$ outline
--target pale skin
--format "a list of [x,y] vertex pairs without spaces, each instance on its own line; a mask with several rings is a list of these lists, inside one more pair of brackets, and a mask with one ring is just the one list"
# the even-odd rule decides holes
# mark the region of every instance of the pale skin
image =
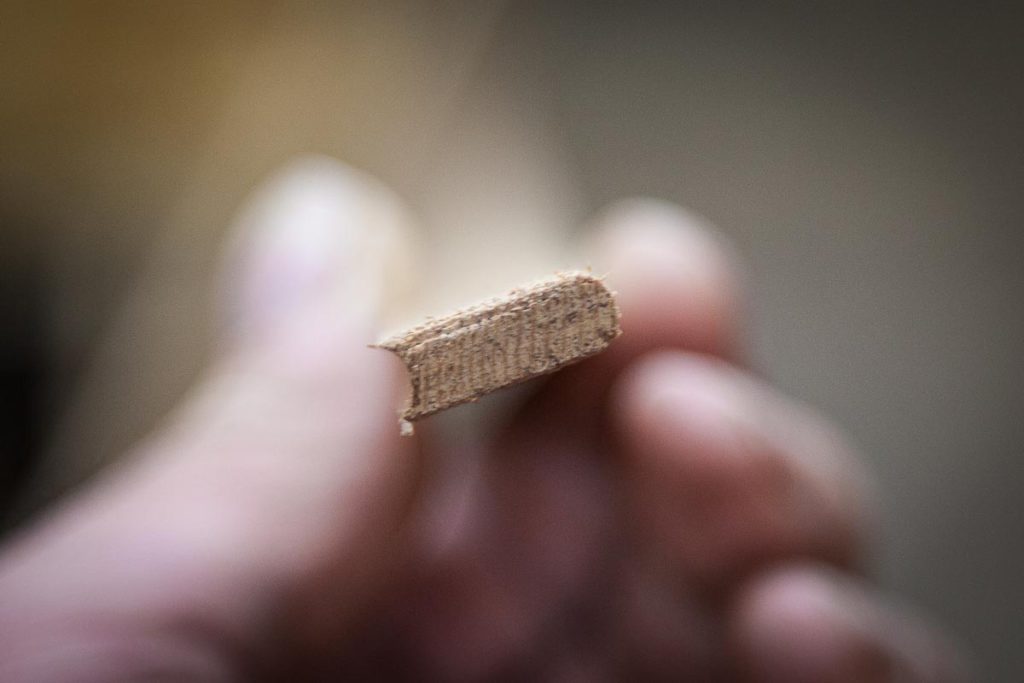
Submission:
[[[865,549],[873,529],[870,479],[840,432],[814,411],[780,394],[744,367],[740,267],[722,241],[687,213],[662,203],[634,201],[612,208],[595,231],[596,256],[618,294],[624,333],[605,353],[530,385],[523,406],[478,440],[421,424],[414,438],[400,437],[395,415],[404,382],[401,365],[387,353],[366,347],[376,335],[375,310],[345,310],[336,294],[345,270],[309,251],[285,264],[244,264],[223,353],[179,409],[116,468],[21,531],[0,554],[0,680],[11,681],[441,680],[963,681],[959,657],[931,625],[874,587],[864,575]],[[347,202],[392,200],[342,172],[319,183],[317,193],[342,188]],[[294,181],[283,206],[303,199]],[[239,240],[244,263],[248,236],[244,225]],[[365,254],[334,254],[355,264]],[[288,213],[270,207],[270,224]]]

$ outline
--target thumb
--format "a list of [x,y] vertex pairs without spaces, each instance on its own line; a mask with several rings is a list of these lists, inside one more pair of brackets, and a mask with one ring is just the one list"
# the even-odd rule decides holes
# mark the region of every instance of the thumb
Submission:
[[412,498],[416,480],[414,441],[398,437],[396,413],[400,369],[391,355],[367,347],[389,283],[385,260],[407,220],[393,196],[377,183],[334,161],[308,158],[272,179],[240,213],[227,270],[226,353],[164,429],[141,446],[130,462],[28,532],[0,558],[0,633],[17,635],[0,643],[0,670],[22,663],[31,674],[73,662],[77,675],[91,661],[97,680],[150,672],[200,678],[253,665],[264,671],[288,646],[304,653],[326,647],[340,636],[398,556],[402,518]]

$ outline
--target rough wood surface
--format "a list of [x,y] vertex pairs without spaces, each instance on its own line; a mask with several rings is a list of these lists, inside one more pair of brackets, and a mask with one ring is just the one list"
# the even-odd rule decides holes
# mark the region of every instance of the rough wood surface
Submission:
[[456,405],[475,400],[492,391],[553,371],[601,351],[619,334],[619,312],[612,294],[598,277],[582,272],[572,272],[511,292],[505,296],[435,319],[379,342],[375,346],[395,352],[407,366],[412,389],[410,398],[402,413],[403,425]]

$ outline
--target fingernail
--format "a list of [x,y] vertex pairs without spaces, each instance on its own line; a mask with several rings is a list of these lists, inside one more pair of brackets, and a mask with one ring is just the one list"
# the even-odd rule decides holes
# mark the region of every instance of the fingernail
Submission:
[[379,320],[392,287],[402,271],[408,271],[407,214],[394,194],[376,180],[328,157],[309,157],[294,161],[257,188],[239,213],[229,250],[226,280],[229,336],[247,338],[264,335],[285,325],[300,313],[315,310],[354,327],[373,327]]

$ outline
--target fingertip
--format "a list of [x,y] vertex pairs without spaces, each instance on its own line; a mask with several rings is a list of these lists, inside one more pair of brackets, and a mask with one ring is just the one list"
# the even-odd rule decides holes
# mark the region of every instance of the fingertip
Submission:
[[720,359],[679,351],[659,351],[638,359],[622,374],[612,393],[612,413],[630,479],[630,489],[653,554],[680,576],[713,590],[787,555],[809,556],[844,567],[857,567],[863,547],[856,481],[846,475],[844,452],[831,440],[814,436],[822,430],[815,415],[806,413]]
[[[634,362],[616,383],[612,395],[613,414],[617,418],[619,433],[626,443],[636,465],[663,471],[684,468],[693,476],[699,471],[729,477],[729,466],[735,459],[737,437],[734,416],[741,408],[737,406],[738,399],[722,379],[721,374],[730,370],[723,363],[712,358],[675,351],[661,351],[649,354]],[[687,457],[686,462],[681,462],[679,456],[683,449]]]
[[754,582],[739,598],[733,630],[743,669],[756,681],[786,680],[795,683],[818,681],[887,681],[892,672],[891,662],[884,651],[872,638],[864,609],[850,600],[821,569],[798,568],[772,573]]
[[750,582],[737,597],[730,627],[730,635],[743,673],[753,681],[790,681],[794,683],[831,681],[864,683],[898,680],[935,682],[966,680],[966,668],[948,643],[940,646],[938,637],[919,620],[887,603],[883,597],[836,571],[823,566],[807,564],[778,568]]
[[401,199],[377,178],[329,157],[311,154],[291,160],[260,183],[241,206],[228,237],[223,271],[224,309],[227,336],[234,340],[251,341],[291,324],[297,312],[313,310],[367,329],[378,325],[412,290],[414,222]]
[[710,591],[727,584],[759,560],[789,543],[787,527],[780,518],[789,507],[781,503],[776,489],[789,490],[788,484],[777,485],[789,474],[774,458],[766,457],[739,418],[745,409],[724,362],[695,354],[665,351],[641,358],[624,374],[613,395],[622,449],[629,475],[629,488],[650,558],[683,581]]
[[647,198],[637,198],[616,202],[594,220],[587,250],[598,273],[607,273],[609,285],[615,290],[622,313],[623,341],[618,347],[634,346],[650,349],[660,346],[672,346],[729,356],[737,350],[740,312],[740,266],[734,250],[725,237],[702,218],[670,202]]
[[594,429],[596,416],[603,409],[609,390],[622,370],[643,354],[660,349],[676,349],[736,360],[740,355],[740,263],[725,238],[698,217],[673,204],[655,199],[639,198],[617,202],[597,216],[590,225],[581,249],[592,269],[604,278],[616,297],[622,333],[601,353],[563,371],[544,388],[543,413],[557,412],[563,422],[570,420]]

